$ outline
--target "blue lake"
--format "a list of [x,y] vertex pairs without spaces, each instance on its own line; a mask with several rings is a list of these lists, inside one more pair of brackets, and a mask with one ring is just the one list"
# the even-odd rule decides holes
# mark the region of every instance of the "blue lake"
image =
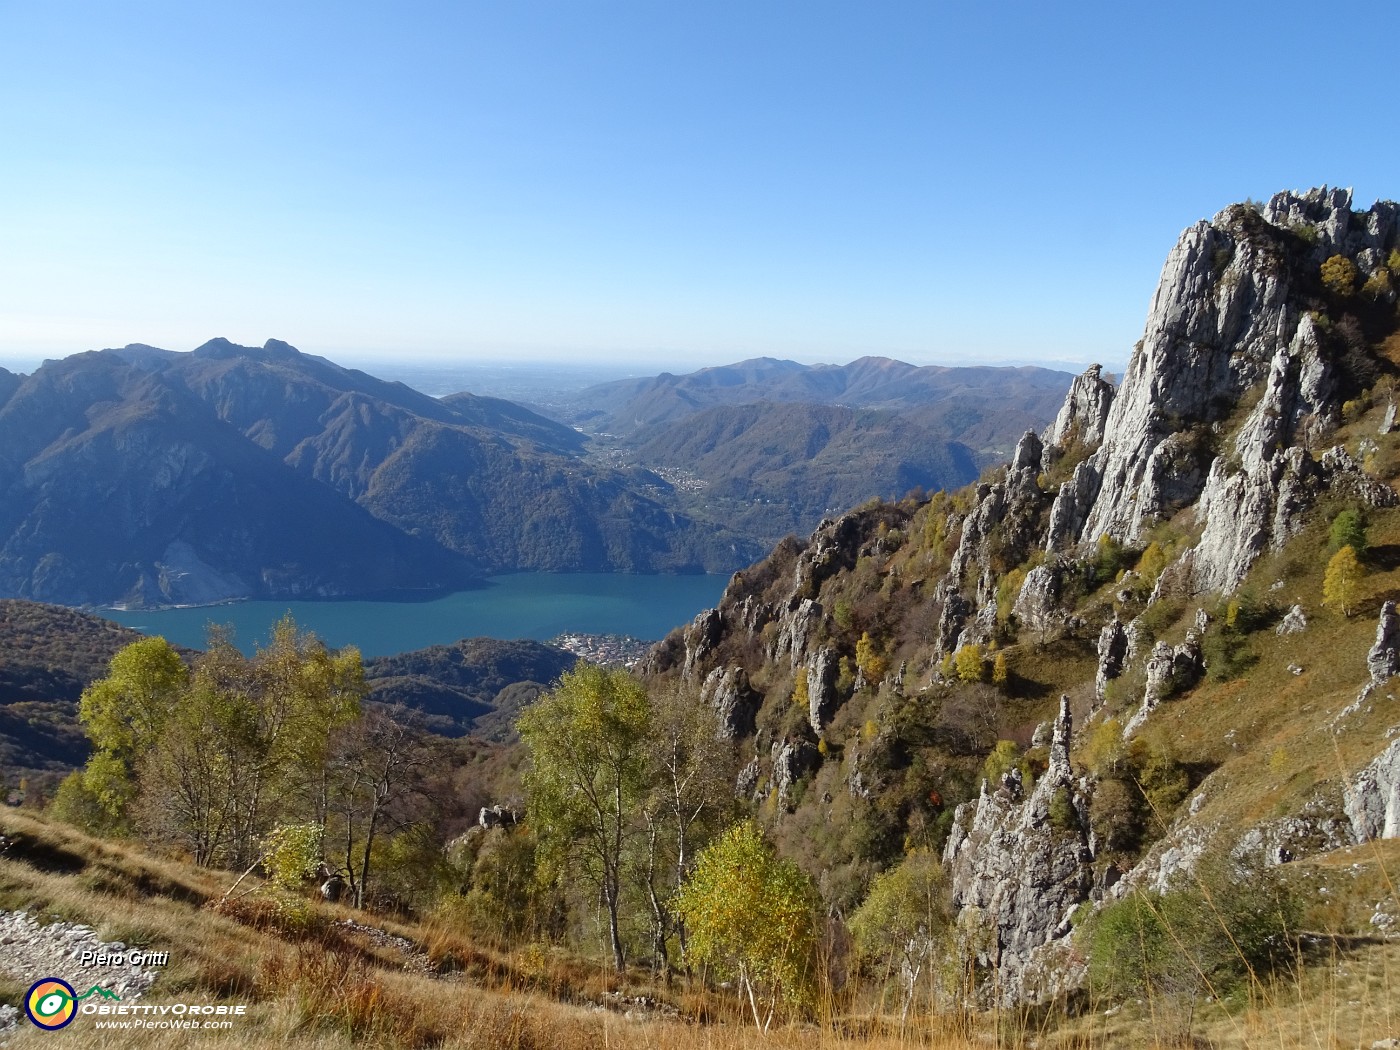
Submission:
[[622,634],[653,641],[717,603],[729,578],[725,575],[654,575],[521,573],[492,578],[484,587],[421,602],[359,601],[251,601],[204,607],[147,611],[101,610],[100,615],[143,632],[162,635],[175,644],[202,648],[208,623],[233,626],[236,643],[246,652],[267,639],[271,625],[289,611],[299,625],[312,630],[331,647],[355,644],[366,657],[397,653],[474,636],[546,640],[562,633]]

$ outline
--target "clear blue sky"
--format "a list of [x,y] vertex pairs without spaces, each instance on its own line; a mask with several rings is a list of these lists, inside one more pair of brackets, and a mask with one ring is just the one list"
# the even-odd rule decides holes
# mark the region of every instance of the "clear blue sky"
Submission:
[[1359,204],[1400,195],[1400,142],[1393,129],[1400,75],[1395,48],[1400,7],[1389,3],[999,3],[650,0],[268,3],[0,1],[0,358],[34,358],[138,341],[185,350],[217,334],[250,344],[274,336],[330,357],[625,359],[667,368],[768,354],[812,361],[880,354],[916,361],[1126,359],[1166,254],[1182,227],[1238,199],[1324,183],[1354,186]]

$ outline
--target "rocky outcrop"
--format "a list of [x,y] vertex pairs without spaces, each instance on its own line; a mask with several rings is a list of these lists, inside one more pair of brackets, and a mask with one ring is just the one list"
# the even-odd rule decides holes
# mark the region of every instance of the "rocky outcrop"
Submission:
[[1306,629],[1308,624],[1306,614],[1300,604],[1294,604],[1280,621],[1275,630],[1277,635],[1281,636],[1291,634],[1300,633]]
[[735,740],[753,733],[755,729],[755,720],[762,698],[751,686],[746,671],[738,664],[716,669],[707,675],[701,687],[701,700],[715,710],[718,724],[718,734],[721,739]]
[[1397,651],[1400,647],[1400,615],[1397,615],[1395,602],[1388,600],[1383,605],[1379,617],[1375,641],[1367,656],[1367,664],[1372,682],[1378,685],[1396,674],[1400,667],[1400,655]]
[[718,645],[723,635],[724,621],[719,607],[701,611],[685,629],[683,634],[684,658],[681,672],[682,678],[690,680],[699,677],[706,661]]
[[771,748],[772,789],[776,794],[779,806],[789,810],[793,803],[793,787],[817,762],[817,749],[805,740],[788,740],[781,742],[774,742]]
[[1105,702],[1108,682],[1119,677],[1123,670],[1129,653],[1129,637],[1121,622],[1115,617],[1106,624],[1100,633],[1097,645],[1098,664],[1095,680],[1095,696],[1097,705]]
[[[1195,591],[1232,590],[1261,552],[1278,547],[1299,530],[1302,512],[1320,488],[1352,485],[1365,501],[1393,505],[1395,494],[1338,456],[1315,463],[1312,454],[1339,415],[1339,377],[1307,306],[1319,265],[1332,254],[1347,254],[1367,273],[1375,269],[1380,250],[1394,241],[1398,207],[1386,201],[1354,216],[1349,191],[1322,189],[1303,194],[1279,193],[1264,209],[1237,205],[1186,230],[1165,264],[1140,345],[1106,414],[1100,447],[1057,492],[1045,545],[1050,551],[1090,542],[1105,533],[1127,543],[1143,542],[1148,529],[1192,503],[1204,533],[1189,560],[1188,586]],[[1100,407],[1087,372],[1076,384],[1048,438],[1060,440]],[[1222,424],[1249,392],[1258,392],[1251,410],[1229,447],[1219,447]]]
[[1073,440],[1089,447],[1096,447],[1102,442],[1114,394],[1114,387],[1101,377],[1101,365],[1095,363],[1073,381],[1065,402],[1052,425],[1045,431],[1044,440],[1046,445],[1063,446]]
[[1335,798],[1319,798],[1310,801],[1298,814],[1265,821],[1249,829],[1231,852],[1233,857],[1256,859],[1266,866],[1275,866],[1338,849],[1352,844],[1352,830],[1347,819],[1340,814]]
[[780,618],[778,630],[769,658],[775,662],[787,657],[794,671],[805,662],[808,652],[808,647],[823,619],[824,611],[821,605],[811,598],[800,599],[792,610]]
[[1387,839],[1400,837],[1400,740],[1396,740],[1359,774],[1347,782],[1344,797],[1344,805],[1354,840],[1359,843],[1378,838]]
[[1021,627],[1033,632],[1043,641],[1052,635],[1065,623],[1065,613],[1060,604],[1061,587],[1061,576],[1058,566],[1046,564],[1033,568],[1027,575],[1013,606],[1013,613]]
[[815,596],[822,583],[836,573],[852,567],[858,555],[861,532],[861,522],[858,512],[852,512],[835,519],[823,519],[812,533],[809,544],[798,556],[794,572],[790,603],[794,606],[803,599]]
[[839,657],[833,649],[825,646],[810,657],[806,670],[809,710],[809,722],[814,732],[820,734],[833,716],[839,705],[836,683],[839,673]]
[[1043,443],[1033,431],[1027,431],[1018,442],[1013,457],[1010,470],[1013,474],[1018,474],[1025,469],[1036,473],[1040,472],[1043,453]]
[[1174,647],[1160,640],[1155,644],[1146,662],[1143,704],[1124,727],[1124,737],[1131,735],[1161,703],[1183,689],[1197,683],[1205,669],[1199,636],[1195,630],[1190,630],[1182,644]]
[[1063,988],[1063,975],[1045,966],[1051,943],[1069,936],[1071,915],[1093,889],[1085,785],[1075,780],[1069,758],[1071,724],[1067,697],[1062,697],[1050,750],[1049,768],[1028,797],[1022,798],[1019,771],[1013,771],[1007,782],[990,790],[986,783],[977,801],[959,806],[944,854],[960,931],[983,973],[996,970],[995,987],[985,986],[979,996],[985,1002],[1006,1004],[1038,1000]]

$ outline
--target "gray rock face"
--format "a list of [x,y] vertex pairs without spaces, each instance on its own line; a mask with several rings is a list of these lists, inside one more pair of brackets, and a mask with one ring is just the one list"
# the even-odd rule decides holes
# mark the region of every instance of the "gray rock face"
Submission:
[[1145,682],[1143,704],[1124,727],[1124,737],[1131,735],[1162,702],[1178,691],[1195,683],[1204,672],[1204,662],[1198,634],[1192,629],[1181,645],[1174,647],[1163,641],[1158,641],[1150,653],[1145,666]]
[[[1323,463],[1321,477],[1309,455],[1335,420],[1338,407],[1337,377],[1291,275],[1341,251],[1365,267],[1395,233],[1397,206],[1385,202],[1353,217],[1349,191],[1325,190],[1278,194],[1262,212],[1238,204],[1186,231],[1166,261],[1141,343],[1105,416],[1100,447],[1058,492],[1045,545],[1051,551],[1091,541],[1106,533],[1126,542],[1141,542],[1149,528],[1194,501],[1205,531],[1190,560],[1190,589],[1232,591],[1257,556],[1296,533],[1301,513],[1321,485],[1353,484],[1364,499],[1394,501],[1394,494],[1345,462]],[[1073,420],[1092,417],[1088,373],[1076,385],[1048,439],[1063,439]],[[1252,387],[1261,395],[1230,447],[1216,450],[1218,427]],[[1317,234],[1317,244],[1304,261],[1289,226],[1303,222]]]
[[839,657],[835,650],[824,646],[811,656],[806,669],[809,704],[809,722],[814,732],[820,733],[829,722],[840,704],[836,689],[836,682],[839,672]]
[[735,786],[735,797],[740,798],[752,798],[757,801],[755,794],[761,773],[760,761],[756,755],[737,774]]
[[1030,470],[1038,474],[1041,468],[1043,449],[1043,444],[1033,431],[1027,431],[1020,440],[1017,445],[1010,468],[1012,472],[1018,473],[1023,470]]
[[[977,955],[979,967],[997,969],[995,987],[983,987],[980,997],[984,1003],[1036,1002],[1057,985],[1039,964],[1046,958],[1046,947],[1070,934],[1070,916],[1092,891],[1091,854],[1084,829],[1088,826],[1083,785],[1076,782],[1069,764],[1070,719],[1067,698],[1063,698],[1054,729],[1048,770],[1024,801],[1009,786],[988,794],[985,788],[977,801],[959,806],[944,857],[950,869],[952,894],[960,931]],[[1052,803],[1060,818],[1051,820]]]
[[716,711],[719,724],[718,735],[723,739],[734,740],[754,733],[756,716],[762,698],[750,685],[746,671],[738,664],[712,670],[701,686],[701,699]]
[[1355,841],[1359,843],[1378,838],[1387,839],[1400,837],[1400,739],[1393,743],[1346,785],[1344,807]]
[[1397,655],[1397,636],[1400,636],[1400,616],[1397,616],[1395,601],[1386,601],[1382,607],[1378,622],[1375,643],[1368,653],[1367,664],[1373,682],[1379,684],[1396,674],[1400,667],[1400,655]]
[[1058,567],[1048,564],[1043,564],[1032,569],[1027,575],[1013,607],[1013,613],[1024,628],[1037,633],[1042,638],[1048,638],[1065,624],[1065,613],[1060,606],[1061,582]]
[[711,608],[699,613],[683,633],[685,656],[682,669],[682,677],[686,679],[694,679],[702,668],[704,663],[718,644],[723,634],[723,617],[719,608]]
[[834,519],[823,519],[813,532],[809,544],[797,558],[790,604],[794,606],[803,599],[814,596],[822,583],[833,574],[853,566],[857,555],[860,526],[858,516],[853,513]]
[[817,756],[816,749],[805,741],[789,741],[773,743],[771,750],[773,775],[772,784],[780,806],[786,809],[792,807],[792,788],[802,776],[814,766]]
[[822,620],[825,611],[819,603],[809,598],[802,600],[788,613],[779,619],[779,629],[769,658],[777,662],[785,656],[789,658],[791,667],[794,671],[805,662],[810,642]]
[[1044,439],[1046,445],[1062,446],[1073,438],[1093,448],[1102,442],[1114,394],[1113,386],[1101,378],[1101,365],[1095,363],[1073,381],[1065,402],[1055,420],[1045,432]]
[[1294,604],[1276,627],[1276,634],[1280,636],[1303,632],[1307,626],[1307,618],[1301,605]]
[[1092,460],[1085,460],[1077,465],[1070,480],[1061,486],[1052,505],[1045,546],[1046,551],[1056,551],[1076,543],[1083,532],[1087,517],[1100,488],[1102,477]]
[[1127,660],[1129,647],[1129,637],[1121,622],[1114,618],[1101,630],[1097,645],[1098,663],[1095,682],[1095,697],[1098,704],[1105,703],[1107,683],[1120,676]]

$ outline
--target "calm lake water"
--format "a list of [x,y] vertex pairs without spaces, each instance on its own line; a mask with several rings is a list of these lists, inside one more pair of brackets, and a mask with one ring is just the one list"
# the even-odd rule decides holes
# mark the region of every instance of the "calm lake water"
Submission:
[[422,602],[353,601],[249,601],[209,607],[132,612],[103,610],[100,614],[121,624],[191,647],[203,647],[207,623],[233,625],[236,643],[246,652],[267,639],[271,625],[288,612],[333,648],[354,643],[366,657],[396,653],[475,636],[545,640],[562,633],[622,634],[653,641],[717,603],[729,578],[725,575],[649,576],[645,575],[520,573],[493,578],[485,587]]

